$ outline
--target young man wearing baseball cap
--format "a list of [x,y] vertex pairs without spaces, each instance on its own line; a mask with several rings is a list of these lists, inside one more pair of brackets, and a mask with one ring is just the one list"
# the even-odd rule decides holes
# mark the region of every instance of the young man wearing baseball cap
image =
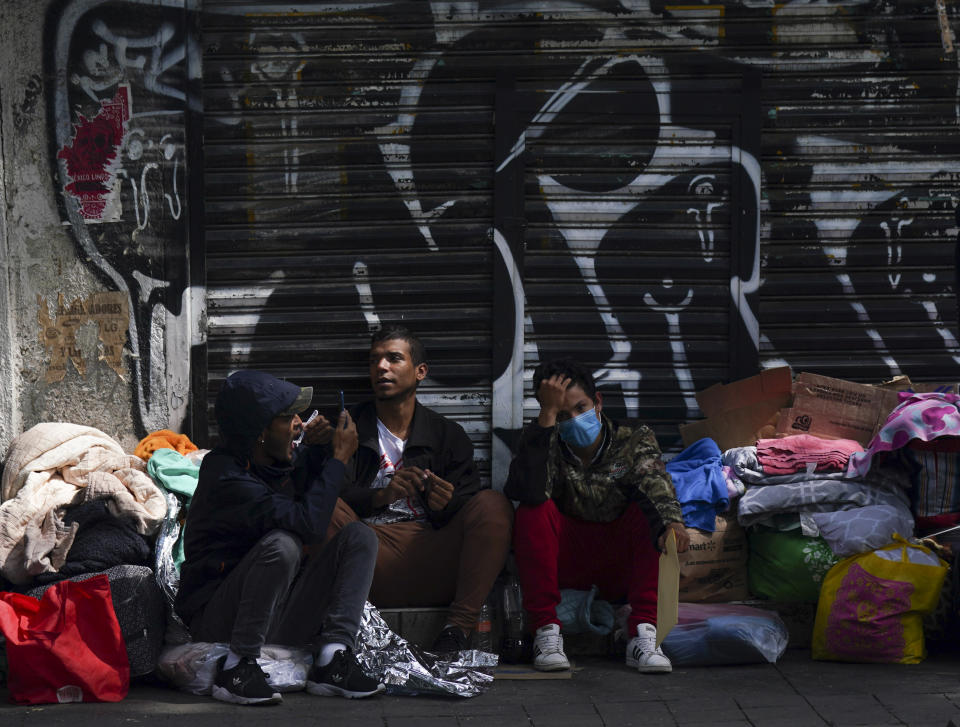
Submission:
[[[196,641],[227,642],[231,651],[218,662],[213,694],[215,699],[240,704],[280,703],[280,694],[270,687],[256,660],[264,642],[312,648],[316,657],[307,677],[307,692],[325,696],[366,697],[383,690],[383,685],[364,674],[352,652],[376,563],[377,539],[372,530],[359,523],[344,528],[325,547],[313,549],[307,558],[303,547],[322,543],[344,476],[344,465],[357,449],[357,431],[347,411],[341,414],[329,446],[296,446],[304,427],[298,414],[311,403],[312,387],[302,388],[263,372],[247,370],[229,375],[218,394],[215,408],[222,444],[204,457],[185,526],[185,556],[175,608]],[[320,440],[313,426],[304,433],[308,445]]]

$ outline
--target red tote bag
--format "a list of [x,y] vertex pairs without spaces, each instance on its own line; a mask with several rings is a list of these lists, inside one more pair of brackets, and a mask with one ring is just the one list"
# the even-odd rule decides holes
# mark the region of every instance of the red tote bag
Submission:
[[112,602],[109,580],[105,574],[82,581],[61,581],[47,589],[40,600],[21,594],[0,591],[0,628],[6,639],[8,667],[8,685],[11,701],[20,704],[75,702],[120,701],[126,696],[129,686],[130,668],[125,646]]

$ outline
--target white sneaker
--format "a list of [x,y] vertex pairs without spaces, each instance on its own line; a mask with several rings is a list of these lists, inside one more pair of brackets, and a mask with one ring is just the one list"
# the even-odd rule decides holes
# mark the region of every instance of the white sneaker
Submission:
[[672,671],[672,664],[660,648],[656,646],[656,627],[648,623],[640,623],[637,627],[637,636],[630,640],[626,648],[626,665],[637,668],[641,673],[667,673]]
[[537,670],[546,671],[557,671],[569,669],[570,664],[563,650],[563,639],[560,633],[560,628],[558,624],[552,623],[541,627],[536,631],[533,649],[533,665]]

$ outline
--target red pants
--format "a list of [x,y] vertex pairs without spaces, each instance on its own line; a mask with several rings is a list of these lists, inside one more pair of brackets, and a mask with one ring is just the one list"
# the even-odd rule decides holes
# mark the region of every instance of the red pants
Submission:
[[550,623],[560,623],[556,614],[561,588],[589,590],[593,584],[598,586],[598,597],[608,600],[621,600],[626,597],[632,608],[628,623],[631,633],[635,635],[637,623],[656,623],[659,558],[651,539],[649,523],[639,506],[632,503],[621,517],[611,522],[590,522],[569,517],[560,513],[552,499],[536,506],[521,505],[516,512],[514,528],[514,551],[529,625],[533,630]]

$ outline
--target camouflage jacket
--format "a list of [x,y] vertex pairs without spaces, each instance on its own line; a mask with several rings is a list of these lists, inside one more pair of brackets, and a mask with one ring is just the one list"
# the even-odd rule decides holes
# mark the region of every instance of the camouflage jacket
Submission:
[[659,447],[651,429],[644,424],[637,427],[618,426],[603,415],[604,442],[592,462],[585,465],[560,440],[557,427],[543,428],[534,419],[522,432],[517,454],[513,459],[504,492],[509,498],[517,500],[522,504],[539,504],[552,497],[563,514],[580,519],[597,522],[609,522],[622,515],[631,501],[637,501],[651,522],[651,534],[656,539],[669,522],[682,522],[682,514],[670,475],[666,472]]

